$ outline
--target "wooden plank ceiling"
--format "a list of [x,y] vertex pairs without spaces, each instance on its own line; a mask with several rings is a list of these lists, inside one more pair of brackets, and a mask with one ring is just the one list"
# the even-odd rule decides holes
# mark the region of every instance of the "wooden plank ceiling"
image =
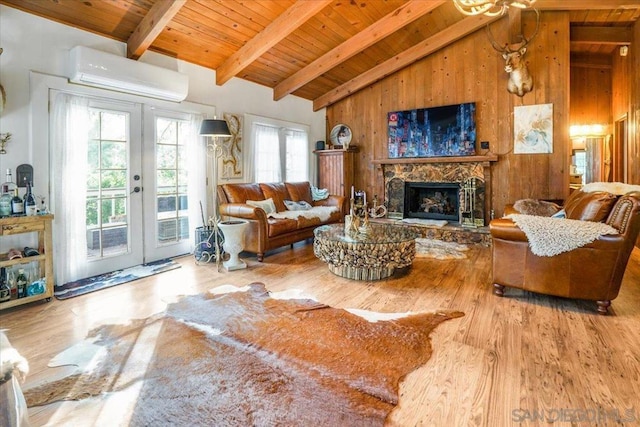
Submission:
[[[2,4],[127,43],[128,57],[138,59],[147,49],[216,70],[216,84],[222,85],[234,76],[272,88],[276,100],[291,94],[314,101],[315,110],[327,106],[415,61],[424,57],[497,19],[484,16],[468,17],[461,14],[449,0],[84,0],[0,0]],[[572,30],[572,52],[609,55],[620,45],[630,43],[632,25],[640,15],[640,0],[586,0],[582,1],[538,0],[535,6],[542,10],[570,10]]]

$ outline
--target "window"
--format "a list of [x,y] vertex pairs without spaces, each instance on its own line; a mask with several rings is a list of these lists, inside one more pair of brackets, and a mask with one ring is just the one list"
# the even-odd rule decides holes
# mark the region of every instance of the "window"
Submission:
[[286,181],[295,182],[305,181],[309,180],[307,155],[308,157],[308,140],[307,133],[305,132],[293,130],[287,130],[285,133],[285,153],[286,159],[285,163]]
[[252,125],[252,139],[254,163],[254,182],[278,182],[287,181],[292,182],[309,180],[309,152],[308,133],[307,129],[297,129],[292,126],[278,126],[271,123],[260,123],[256,121]]
[[280,141],[278,129],[268,126],[257,124],[255,130],[254,148],[255,156],[255,182],[277,182],[282,181],[283,176],[280,155]]
[[576,150],[574,153],[575,159],[576,173],[582,175],[582,184],[585,184],[586,166],[586,150]]

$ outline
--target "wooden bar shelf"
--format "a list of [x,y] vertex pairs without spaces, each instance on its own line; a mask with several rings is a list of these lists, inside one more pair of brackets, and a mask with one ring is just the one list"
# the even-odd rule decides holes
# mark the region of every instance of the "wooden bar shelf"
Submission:
[[0,310],[9,308],[45,299],[50,302],[54,289],[53,256],[52,231],[52,225],[53,215],[49,214],[45,215],[9,217],[0,218],[0,237],[33,232],[38,233],[38,251],[40,255],[12,259],[8,259],[7,253],[0,254],[0,267],[11,267],[16,265],[27,264],[34,262],[38,262],[40,266],[41,275],[45,280],[46,288],[44,293],[17,299],[12,299],[8,301],[0,303]]

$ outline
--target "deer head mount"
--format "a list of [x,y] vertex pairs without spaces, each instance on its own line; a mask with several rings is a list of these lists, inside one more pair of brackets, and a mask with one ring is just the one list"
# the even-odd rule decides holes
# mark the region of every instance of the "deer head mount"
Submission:
[[507,90],[511,93],[516,95],[522,97],[533,89],[533,79],[526,65],[524,58],[528,45],[538,32],[539,26],[539,12],[535,9],[536,15],[536,27],[534,33],[528,39],[523,35],[519,35],[523,41],[514,50],[507,42],[503,45],[498,44],[492,34],[487,24],[486,30],[489,40],[496,51],[500,52],[505,60],[505,70],[509,75],[509,79],[507,85]]

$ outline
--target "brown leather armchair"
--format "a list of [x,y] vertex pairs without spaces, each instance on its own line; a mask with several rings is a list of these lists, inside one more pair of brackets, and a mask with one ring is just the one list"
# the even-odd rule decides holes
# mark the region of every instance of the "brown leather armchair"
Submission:
[[493,277],[494,295],[503,296],[505,287],[519,288],[528,291],[555,296],[596,301],[598,314],[606,314],[611,303],[618,295],[621,283],[627,264],[640,230],[640,192],[632,192],[619,197],[606,192],[589,192],[575,191],[563,206],[568,219],[604,222],[618,230],[619,234],[607,234],[584,246],[553,256],[538,256],[532,253],[527,236],[510,218],[493,219],[489,225],[493,241]]

